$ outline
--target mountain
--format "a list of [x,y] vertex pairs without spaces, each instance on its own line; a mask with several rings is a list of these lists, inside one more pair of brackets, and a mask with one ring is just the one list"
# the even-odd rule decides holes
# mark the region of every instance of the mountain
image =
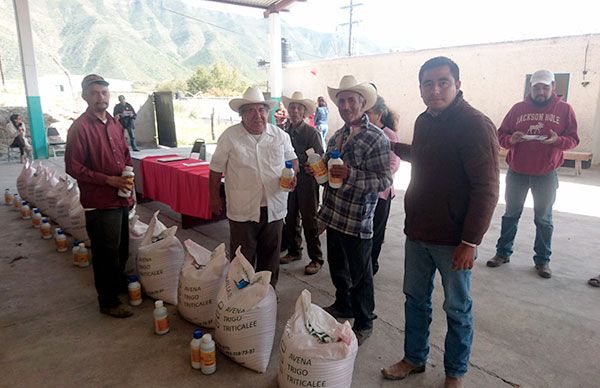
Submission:
[[[247,81],[254,83],[266,80],[266,72],[256,66],[257,57],[268,58],[268,21],[188,6],[183,0],[29,0],[38,75],[62,73],[64,69],[73,74],[99,73],[107,77],[154,83],[167,80],[187,78],[198,65],[211,65],[217,61],[224,61],[236,68]],[[335,57],[346,46],[341,37],[282,24],[282,36],[286,38],[299,59],[306,60]],[[0,53],[6,79],[21,77],[21,73],[13,5],[11,0],[0,0],[0,14],[5,15],[0,21]],[[371,42],[359,41],[363,54],[383,51]]]

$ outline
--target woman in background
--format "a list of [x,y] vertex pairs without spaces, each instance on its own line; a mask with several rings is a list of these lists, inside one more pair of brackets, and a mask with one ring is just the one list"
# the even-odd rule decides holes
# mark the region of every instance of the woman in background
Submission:
[[23,120],[22,116],[18,114],[11,114],[9,123],[6,125],[6,129],[9,135],[13,140],[9,147],[14,148],[19,148],[20,152],[20,157],[21,163],[25,163],[26,160],[31,151],[31,147],[28,142],[25,135],[26,129]]
[[[378,259],[384,239],[386,226],[391,207],[391,203],[395,195],[393,183],[389,188],[379,193],[379,197],[375,211],[373,222],[372,250],[371,255],[372,260],[373,276],[377,273],[379,268]],[[397,133],[397,114],[387,107],[383,98],[378,96],[375,104],[371,109],[366,112],[370,122],[383,130],[390,142],[400,142]],[[399,168],[400,159],[390,150],[390,167],[392,179]]]
[[328,109],[327,104],[323,96],[319,96],[317,100],[318,105],[315,112],[314,119],[315,128],[321,133],[322,137],[323,144],[323,148],[326,152],[326,136],[328,129]]

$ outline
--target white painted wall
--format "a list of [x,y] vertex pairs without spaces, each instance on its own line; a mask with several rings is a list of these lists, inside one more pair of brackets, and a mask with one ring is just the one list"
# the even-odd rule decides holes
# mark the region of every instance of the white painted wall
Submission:
[[[526,75],[543,68],[559,73],[570,73],[568,100],[577,114],[581,142],[577,150],[595,152],[594,164],[600,162],[600,34],[590,35],[477,45],[336,59],[316,62],[288,64],[284,71],[283,95],[289,96],[296,89],[315,99],[320,95],[327,97],[327,86],[337,87],[342,76],[346,74],[353,74],[360,81],[376,83],[380,95],[386,99],[387,104],[400,115],[400,136],[403,141],[411,141],[414,121],[425,108],[418,91],[418,72],[421,65],[429,58],[442,55],[450,57],[459,65],[463,91],[466,100],[489,116],[498,126],[511,106],[523,98]],[[340,127],[342,122],[333,103],[328,99],[330,111],[330,132]],[[582,85],[584,68],[588,69],[584,80],[589,82],[586,87]],[[587,46],[587,66],[585,63]]]

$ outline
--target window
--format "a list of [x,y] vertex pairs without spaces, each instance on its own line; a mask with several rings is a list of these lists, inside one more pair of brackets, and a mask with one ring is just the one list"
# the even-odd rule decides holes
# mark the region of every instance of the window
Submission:
[[[555,78],[556,94],[562,97],[563,101],[567,101],[568,94],[568,90],[570,75],[569,73],[555,73]],[[524,98],[529,94],[530,84],[530,79],[532,74],[527,74],[525,82],[525,89]]]

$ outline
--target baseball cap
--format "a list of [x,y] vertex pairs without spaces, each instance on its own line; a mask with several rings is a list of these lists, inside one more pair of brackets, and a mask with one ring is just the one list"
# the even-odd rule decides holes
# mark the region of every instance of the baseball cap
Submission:
[[547,85],[551,85],[555,80],[554,73],[551,72],[547,70],[539,70],[535,72],[531,75],[530,81],[530,85],[534,85],[539,83]]
[[99,75],[95,74],[89,74],[83,78],[81,85],[82,86],[82,90],[84,90],[91,85],[95,83],[102,84],[100,85],[108,86],[109,84],[104,78]]

